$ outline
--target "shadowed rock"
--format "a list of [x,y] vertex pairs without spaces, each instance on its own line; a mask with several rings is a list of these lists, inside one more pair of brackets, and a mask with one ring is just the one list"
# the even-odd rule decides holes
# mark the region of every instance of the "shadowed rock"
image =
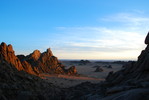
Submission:
[[149,44],[149,31],[148,33],[145,40],[145,44]]
[[77,74],[77,70],[75,66],[73,66],[69,68],[67,72],[68,75],[76,75]]
[[92,67],[93,68],[97,68],[102,66],[97,65]]
[[61,100],[61,95],[60,97],[61,91],[58,87],[57,87],[51,84],[46,82],[38,77],[34,76],[23,71],[19,71],[13,66],[10,63],[3,59],[3,61],[1,58],[0,63],[0,100]]
[[97,67],[95,71],[96,72],[102,72],[104,70],[100,67]]

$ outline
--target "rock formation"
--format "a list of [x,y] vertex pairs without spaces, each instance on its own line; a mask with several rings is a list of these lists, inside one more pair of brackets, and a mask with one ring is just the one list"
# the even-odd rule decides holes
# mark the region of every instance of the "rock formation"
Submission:
[[97,67],[95,71],[93,72],[102,72],[104,70],[100,67]]
[[3,59],[3,61],[1,58],[0,63],[0,100],[61,100],[61,90],[57,87],[49,83],[48,83],[44,80],[39,78],[39,77],[29,74],[24,71],[19,71],[10,63]]
[[68,75],[76,75],[77,74],[77,70],[75,66],[70,67],[67,71]]
[[145,40],[145,44],[147,44],[148,46],[149,42],[149,31],[148,33]]
[[64,67],[52,53],[50,49],[47,49],[47,51],[43,53],[40,53],[40,51],[36,50],[34,52],[27,56],[22,55],[16,56],[15,57],[15,53],[11,45],[8,45],[8,47],[5,43],[1,43],[0,48],[0,100],[63,100],[63,89],[61,89],[58,87],[38,77],[38,74],[43,73],[63,74],[72,75],[76,75],[77,73],[76,68],[73,66],[68,69],[65,69]]
[[21,55],[15,56],[15,53],[13,49],[12,45],[8,45],[8,46],[3,42],[2,44],[1,42],[0,49],[0,59],[3,60],[7,61],[9,63],[20,71],[22,70],[28,73],[36,75],[43,73],[56,74],[66,74],[73,75],[77,74],[76,69],[74,66],[72,68],[66,69],[65,70],[65,66],[60,63],[57,58],[53,55],[51,49],[50,51],[50,47],[46,52],[40,53],[40,51],[39,50],[35,50],[34,52],[27,56]]
[[82,60],[78,61],[71,61],[71,63],[74,63],[80,65],[85,65],[91,63],[89,60]]
[[108,68],[112,68],[112,66],[110,65],[106,65],[102,67]]
[[20,70],[24,70],[24,68],[23,68],[21,63],[19,59],[15,56],[15,53],[13,49],[12,45],[8,45],[8,47],[3,41],[0,46],[0,60],[5,60],[10,64],[15,67],[20,71]]

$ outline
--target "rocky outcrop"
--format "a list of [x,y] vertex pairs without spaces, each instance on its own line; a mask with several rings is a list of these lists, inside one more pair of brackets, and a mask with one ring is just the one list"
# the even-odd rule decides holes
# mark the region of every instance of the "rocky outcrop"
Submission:
[[149,31],[145,39],[145,44],[147,44],[148,46],[149,42]]
[[15,57],[15,53],[11,45],[6,45],[5,43],[1,43],[0,48],[0,100],[63,100],[63,89],[61,89],[58,87],[38,77],[38,74],[43,73],[59,74],[76,75],[77,73],[76,69],[74,66],[69,68],[70,69],[65,69],[64,67],[52,53],[50,49],[47,49],[47,51],[43,53],[40,53],[40,51],[36,50],[34,52],[27,56],[22,55],[16,56]]
[[50,49],[51,48],[47,49],[47,51],[42,53],[38,50],[36,50],[32,53],[31,54],[26,56],[22,55],[15,56],[15,53],[13,49],[12,45],[8,45],[8,46],[3,42],[2,44],[1,42],[0,49],[0,59],[3,60],[7,61],[10,64],[16,68],[18,68],[16,69],[20,71],[22,70],[28,73],[36,75],[43,73],[56,74],[64,74],[75,75],[77,74],[76,69],[74,66],[72,68],[66,69],[65,70],[65,66],[60,63],[57,58],[58,57],[55,57]]
[[41,55],[40,51],[39,50],[35,50],[30,56],[29,58],[32,59],[36,60],[34,61],[38,60]]
[[91,63],[89,60],[82,60],[78,61],[71,61],[71,63],[74,63],[80,65],[85,65]]
[[27,56],[18,56],[22,63],[25,64],[23,63],[28,63],[29,66],[30,64],[32,68],[35,73],[39,74],[43,73],[56,74],[64,74],[75,75],[76,73],[75,71],[77,70],[73,67],[68,69],[65,69],[65,66],[60,63],[62,62],[58,61],[57,57],[54,56],[50,48],[46,50],[46,51],[42,53],[41,54],[39,50],[35,50],[34,52]]
[[55,86],[50,83],[48,83],[44,80],[36,76],[29,74],[24,71],[19,71],[12,65],[5,60],[2,60],[1,58],[0,63],[0,100],[61,100],[62,97],[61,94],[62,93],[60,88]]
[[103,72],[103,69],[101,67],[97,67],[95,71],[93,72]]
[[15,55],[15,53],[13,49],[12,45],[8,45],[8,47],[3,41],[0,46],[0,60],[4,60],[8,62],[10,64],[15,67],[20,71],[20,70],[24,70],[24,69],[20,61]]
[[77,70],[75,66],[70,67],[67,71],[67,74],[70,75],[76,75],[77,74]]

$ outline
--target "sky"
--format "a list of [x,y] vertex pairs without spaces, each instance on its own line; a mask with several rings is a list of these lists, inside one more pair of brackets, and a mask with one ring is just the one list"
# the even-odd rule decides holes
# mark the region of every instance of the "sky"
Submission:
[[0,42],[4,42],[8,44],[12,44],[16,54],[23,54],[27,55],[37,49],[43,52],[48,48],[52,50],[54,55],[61,59],[88,59],[111,60],[136,60],[141,52],[145,47],[144,40],[149,30],[149,6],[148,8],[149,0],[0,0]]

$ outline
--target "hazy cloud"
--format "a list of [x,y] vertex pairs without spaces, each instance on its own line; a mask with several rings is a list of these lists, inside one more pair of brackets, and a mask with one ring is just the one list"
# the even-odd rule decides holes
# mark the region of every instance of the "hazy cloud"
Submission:
[[[66,53],[67,51],[67,54],[72,53],[78,55],[78,59],[79,58],[79,54],[84,55],[84,57],[96,58],[100,59],[100,57],[103,58],[107,59],[109,54],[109,59],[113,59],[111,58],[115,56],[113,55],[118,55],[117,59],[118,58],[128,59],[128,58],[132,59],[136,59],[139,54],[140,54],[141,50],[145,47],[144,43],[144,39],[147,33],[147,31],[149,24],[149,19],[148,17],[135,14],[131,13],[119,13],[113,15],[102,18],[101,17],[101,21],[106,22],[110,22],[108,23],[113,24],[114,27],[108,27],[102,26],[102,25],[97,27],[93,26],[87,27],[57,27],[56,29],[60,31],[62,33],[64,33],[58,36],[62,38],[59,38],[59,39],[63,45],[61,45],[61,50],[55,49],[58,47],[54,47],[55,50],[57,50],[58,55],[62,55]],[[144,12],[138,11],[137,12],[142,13]],[[64,34],[68,36],[63,36],[63,35]],[[117,23],[119,24],[114,24]],[[66,57],[67,58],[68,54]]]
[[120,26],[126,27],[130,32],[131,30],[135,31],[137,30],[141,32],[142,30],[144,33],[144,29],[145,31],[148,30],[149,24],[149,16],[145,16],[143,11],[138,10],[134,10],[136,11],[132,13],[133,12],[129,13],[119,13],[111,15],[105,17],[100,19],[100,21],[103,21],[115,24],[116,23],[118,23],[119,27]]

